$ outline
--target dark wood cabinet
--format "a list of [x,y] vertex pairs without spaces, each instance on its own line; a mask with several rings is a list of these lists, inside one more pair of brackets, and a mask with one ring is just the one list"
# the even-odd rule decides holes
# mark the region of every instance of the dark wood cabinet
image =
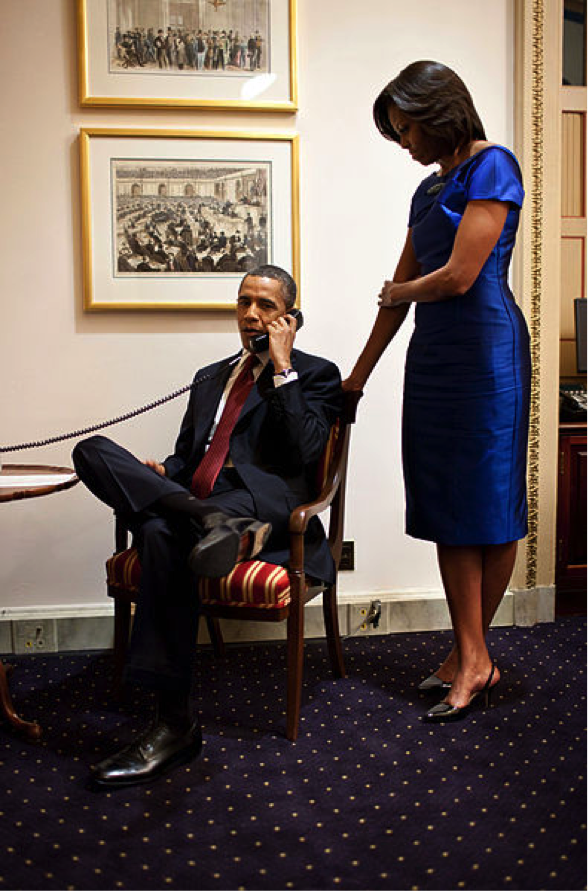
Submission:
[[556,612],[568,612],[571,608],[576,612],[586,612],[587,544],[587,500],[586,496],[587,474],[587,450],[586,423],[561,423],[559,427],[559,457],[557,523],[556,596]]

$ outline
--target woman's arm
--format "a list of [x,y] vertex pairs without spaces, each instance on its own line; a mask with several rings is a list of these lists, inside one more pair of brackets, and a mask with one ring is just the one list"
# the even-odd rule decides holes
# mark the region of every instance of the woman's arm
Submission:
[[380,294],[380,306],[394,308],[413,302],[435,302],[466,293],[473,284],[499,238],[505,223],[509,204],[493,200],[473,200],[468,203],[461,222],[458,228],[452,253],[447,263],[433,272],[416,279],[404,283],[386,282]]
[[[381,356],[401,326],[408,312],[408,306],[399,306],[392,308],[387,306],[379,311],[367,342],[350,375],[343,383],[343,390],[362,390],[370,375]],[[414,252],[411,235],[411,230],[409,229],[403,250],[396,268],[393,281],[397,283],[403,283],[416,278],[419,273],[419,267]]]

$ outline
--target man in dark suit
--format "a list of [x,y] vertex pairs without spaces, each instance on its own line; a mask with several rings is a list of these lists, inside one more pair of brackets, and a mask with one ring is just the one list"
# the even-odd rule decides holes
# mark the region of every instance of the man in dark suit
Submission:
[[[107,438],[98,435],[79,443],[72,454],[76,471],[89,490],[123,516],[133,532],[141,563],[141,586],[126,669],[126,680],[157,691],[157,720],[129,746],[94,767],[93,782],[100,786],[113,787],[149,781],[172,767],[198,756],[203,742],[191,695],[198,613],[195,576],[223,576],[239,561],[257,554],[267,562],[286,565],[289,551],[288,519],[292,509],[313,497],[317,466],[342,403],[340,374],[332,362],[295,350],[296,321],[290,314],[296,299],[296,284],[288,273],[269,264],[247,272],[241,283],[237,301],[237,321],[243,349],[238,354],[197,371],[174,451],[163,463],[139,460]],[[332,582],[335,569],[320,520],[313,518],[306,542],[306,569],[309,574]],[[267,343],[255,343],[253,339],[267,334]]]

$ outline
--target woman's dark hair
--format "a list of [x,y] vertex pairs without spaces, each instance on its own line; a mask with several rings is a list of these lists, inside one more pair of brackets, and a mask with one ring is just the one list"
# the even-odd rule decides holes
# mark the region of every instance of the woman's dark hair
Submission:
[[398,142],[400,138],[390,123],[389,112],[391,107],[395,107],[420,125],[425,133],[435,142],[442,153],[450,153],[474,140],[485,140],[486,136],[483,125],[473,103],[471,95],[461,78],[449,67],[435,61],[417,61],[408,66],[381,91],[374,104],[373,112],[376,125],[385,138]]

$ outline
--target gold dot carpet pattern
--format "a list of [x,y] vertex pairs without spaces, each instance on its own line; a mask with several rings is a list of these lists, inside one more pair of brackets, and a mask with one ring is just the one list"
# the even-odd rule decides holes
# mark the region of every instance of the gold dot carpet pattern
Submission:
[[285,739],[285,645],[230,646],[223,661],[204,648],[198,652],[196,694],[205,740],[202,757],[147,786],[96,794],[85,787],[89,766],[130,740],[152,712],[152,696],[145,691],[133,690],[124,705],[110,698],[111,654],[103,652],[7,657],[15,667],[11,680],[12,695],[23,718],[39,720],[45,730],[40,743],[27,743],[2,726],[0,735],[0,889],[465,889],[573,889],[586,887],[585,620],[569,618],[531,628],[492,629],[488,644],[503,674],[491,710],[475,709],[465,721],[441,726],[424,724],[420,718],[432,700],[417,695],[416,685],[438,666],[452,642],[448,632],[400,634],[348,639],[344,644],[348,678],[332,680],[323,640],[306,644],[305,678],[300,736],[294,744]]

